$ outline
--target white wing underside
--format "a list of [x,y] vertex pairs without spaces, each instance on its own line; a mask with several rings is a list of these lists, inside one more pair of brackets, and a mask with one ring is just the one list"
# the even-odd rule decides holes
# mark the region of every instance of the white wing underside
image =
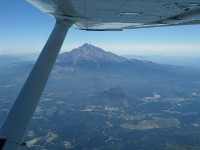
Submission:
[[28,125],[38,103],[55,61],[63,42],[68,29],[73,23],[73,27],[82,30],[117,30],[152,27],[196,24],[200,24],[200,0],[127,0],[27,0],[32,4],[44,12],[56,18],[56,24],[52,32],[39,57],[22,89],[10,111],[0,130],[0,149],[7,150],[16,149],[20,146],[23,146],[23,138]]
[[140,28],[152,27],[165,26],[186,25],[193,24],[200,24],[200,0],[27,0],[32,4],[38,8],[42,11],[57,18],[69,20],[76,22],[72,27],[83,30],[118,30]]

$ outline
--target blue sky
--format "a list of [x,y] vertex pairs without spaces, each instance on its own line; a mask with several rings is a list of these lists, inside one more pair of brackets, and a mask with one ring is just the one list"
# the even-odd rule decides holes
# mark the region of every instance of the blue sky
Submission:
[[[89,43],[120,55],[132,54],[133,55],[161,55],[159,54],[168,55],[200,55],[200,44],[199,40],[200,30],[200,25],[193,25],[191,26],[167,27],[155,28],[139,29],[110,32],[96,32],[82,31],[74,29],[70,29],[63,45],[62,51],[68,51],[85,43]],[[31,53],[40,52],[53,28],[55,21],[53,18],[41,12],[28,3],[24,0],[0,0],[0,16],[1,20],[0,27],[0,54],[12,54]]]

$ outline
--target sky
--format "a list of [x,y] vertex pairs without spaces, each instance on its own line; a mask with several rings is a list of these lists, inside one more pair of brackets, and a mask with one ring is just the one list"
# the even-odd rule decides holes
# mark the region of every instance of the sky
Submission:
[[[192,25],[190,26],[166,27],[162,27],[141,29],[137,29],[118,31],[107,31],[101,32],[87,31],[83,31],[71,28],[68,32],[60,52],[69,51],[86,43],[94,45],[108,51],[121,55],[196,55],[200,55],[200,25]],[[24,0],[0,0],[0,54],[16,54],[39,53],[42,49],[50,34],[54,26],[55,22],[54,18],[42,12],[34,7]]]

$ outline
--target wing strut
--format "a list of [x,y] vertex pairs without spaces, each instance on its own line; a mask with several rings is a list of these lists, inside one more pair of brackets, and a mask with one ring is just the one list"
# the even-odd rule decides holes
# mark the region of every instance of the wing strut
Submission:
[[33,68],[20,93],[19,94],[0,130],[0,150],[13,150],[17,149],[21,146],[24,145],[23,142],[24,135],[28,127],[30,121],[36,108],[42,93],[47,81],[60,50],[68,30],[72,24],[72,22],[67,22],[57,21],[54,28],[40,55]]

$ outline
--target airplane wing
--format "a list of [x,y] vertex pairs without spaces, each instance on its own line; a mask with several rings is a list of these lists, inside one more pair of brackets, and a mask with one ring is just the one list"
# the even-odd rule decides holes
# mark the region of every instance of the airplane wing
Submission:
[[56,18],[56,23],[54,28],[41,53],[24,85],[3,124],[0,130],[0,150],[14,150],[26,144],[23,141],[24,135],[35,110],[52,69],[68,30],[72,26],[75,28],[83,30],[100,31],[129,29],[154,27],[184,25],[195,24],[200,24],[200,0],[28,0],[29,2],[42,11]]
[[38,8],[42,11],[57,18],[69,20],[73,20],[75,22],[73,26],[75,28],[83,30],[121,30],[126,29],[145,28],[149,27],[170,26],[182,25],[199,24],[200,22],[200,0],[113,0],[51,0],[27,0],[32,4]]

